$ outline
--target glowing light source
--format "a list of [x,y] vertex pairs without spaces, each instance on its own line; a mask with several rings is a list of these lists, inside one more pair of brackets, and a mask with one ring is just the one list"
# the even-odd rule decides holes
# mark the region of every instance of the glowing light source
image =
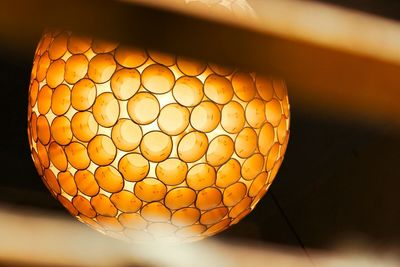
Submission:
[[78,36],[66,31],[44,33],[36,51],[30,84],[28,114],[28,132],[33,162],[49,190],[72,215],[100,232],[119,238],[136,241],[166,240],[171,241],[192,241],[216,234],[238,222],[252,210],[271,185],[283,160],[289,136],[289,106],[286,87],[283,81],[186,58],[121,45],[101,40]]

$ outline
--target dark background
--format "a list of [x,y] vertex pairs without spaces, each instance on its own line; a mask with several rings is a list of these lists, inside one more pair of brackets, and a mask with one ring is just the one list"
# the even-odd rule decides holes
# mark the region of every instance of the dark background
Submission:
[[[389,123],[371,124],[350,118],[343,122],[326,115],[321,111],[305,112],[295,99],[291,99],[292,122],[291,127],[291,137],[285,160],[270,191],[260,202],[255,210],[240,223],[219,236],[228,238],[232,237],[263,241],[286,245],[319,248],[328,248],[351,240],[364,243],[375,248],[400,247],[400,169],[400,130]],[[53,199],[37,175],[30,157],[26,133],[26,115],[28,84],[33,55],[36,43],[29,44],[31,53],[18,54],[11,48],[0,46],[0,75],[1,157],[0,204],[32,207],[54,212],[67,218],[71,218],[61,205]],[[396,19],[400,19],[400,1],[390,0],[347,0],[331,0],[325,1]]]

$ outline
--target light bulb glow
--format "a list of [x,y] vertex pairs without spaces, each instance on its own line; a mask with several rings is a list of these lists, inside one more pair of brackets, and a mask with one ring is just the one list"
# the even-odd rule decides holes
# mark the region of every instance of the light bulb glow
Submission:
[[167,241],[194,241],[220,232],[239,221],[251,211],[266,192],[274,179],[283,159],[288,141],[290,114],[286,87],[283,81],[186,58],[124,46],[114,43],[75,35],[65,31],[44,33],[36,51],[29,90],[28,121],[28,134],[33,161],[39,174],[50,191],[71,214],[100,232],[119,238],[136,241],[162,240]]

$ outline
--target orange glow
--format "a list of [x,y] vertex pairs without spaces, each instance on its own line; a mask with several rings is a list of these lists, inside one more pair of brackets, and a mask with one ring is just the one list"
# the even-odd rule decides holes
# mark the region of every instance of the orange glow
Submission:
[[76,36],[68,32],[46,32],[36,50],[29,96],[29,132],[32,156],[39,174],[49,189],[72,215],[100,232],[126,240],[139,241],[163,240],[168,241],[193,241],[217,234],[245,217],[263,196],[272,182],[283,159],[288,140],[290,119],[287,92],[284,82],[252,73],[237,71],[218,65],[151,51],[128,47],[106,41]]

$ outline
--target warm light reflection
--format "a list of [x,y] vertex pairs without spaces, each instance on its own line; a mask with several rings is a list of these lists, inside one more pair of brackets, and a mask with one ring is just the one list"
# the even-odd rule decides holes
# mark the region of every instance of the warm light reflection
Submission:
[[284,82],[252,73],[244,72],[181,57],[119,45],[115,43],[79,36],[63,31],[44,33],[36,51],[29,93],[28,128],[32,154],[35,165],[45,184],[57,199],[79,220],[106,234],[127,240],[140,241],[162,240],[167,241],[194,241],[217,233],[236,223],[250,212],[265,193],[274,179],[284,156],[289,136],[289,106],[286,88]]

